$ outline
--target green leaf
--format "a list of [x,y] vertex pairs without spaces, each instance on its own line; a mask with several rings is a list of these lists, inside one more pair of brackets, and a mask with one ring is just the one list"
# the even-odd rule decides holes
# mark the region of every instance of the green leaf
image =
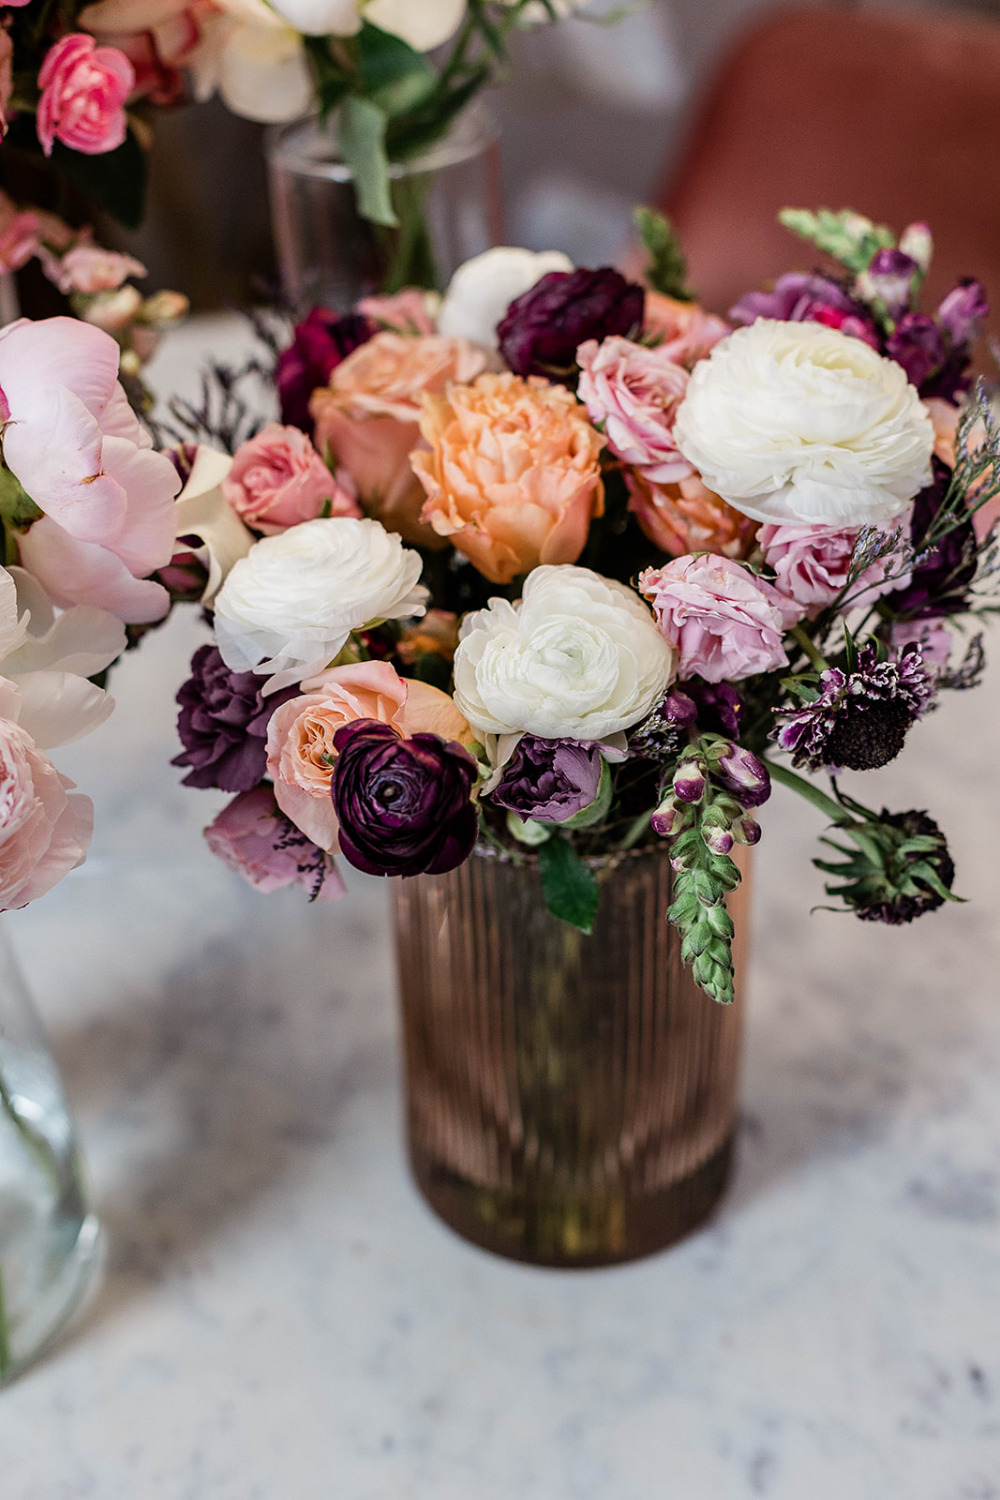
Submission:
[[370,100],[351,93],[341,107],[339,121],[339,143],[344,159],[351,168],[361,216],[370,221],[388,227],[397,227],[398,220],[392,206],[385,140],[387,118],[384,112]]
[[638,206],[634,212],[633,221],[650,260],[645,272],[647,282],[656,291],[683,301],[693,301],[693,294],[687,283],[687,263],[672,224],[666,216],[646,206]]
[[361,82],[360,92],[375,103],[390,117],[402,114],[423,103],[434,91],[437,85],[437,75],[425,58],[400,39],[365,22],[358,38],[358,53]]
[[523,819],[517,814],[512,811],[508,811],[506,821],[508,830],[515,839],[529,847],[537,847],[547,842],[552,836],[551,829],[546,825],[534,819]]
[[787,229],[831,256],[857,275],[866,269],[878,249],[895,246],[896,240],[891,230],[847,209],[834,212],[824,208],[814,212],[805,209],[785,208],[778,213],[779,222]]
[[562,837],[554,837],[539,848],[538,855],[543,891],[548,909],[551,914],[589,935],[592,931],[599,903],[599,890],[595,874],[579,857],[570,843]]

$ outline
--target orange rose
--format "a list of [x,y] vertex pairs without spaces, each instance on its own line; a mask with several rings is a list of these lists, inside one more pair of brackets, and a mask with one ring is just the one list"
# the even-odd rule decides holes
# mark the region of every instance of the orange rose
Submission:
[[604,441],[587,419],[586,411],[567,390],[536,377],[523,378],[509,373],[481,375],[472,385],[451,387],[445,397],[427,397],[420,429],[431,450],[412,453],[411,462],[428,495],[421,518],[453,543],[492,583],[503,584],[541,564],[574,563],[586,544],[591,519],[603,513],[603,489],[598,458]]
[[643,333],[658,340],[658,347],[678,364],[690,369],[693,364],[707,355],[713,346],[731,331],[728,324],[716,316],[705,312],[697,303],[683,302],[653,290],[647,289]]
[[315,424],[314,440],[320,452],[329,455],[353,477],[361,500],[370,515],[414,545],[435,545],[436,537],[418,522],[424,494],[409,465],[409,453],[418,441],[423,393],[441,394],[450,382],[464,383],[475,378],[485,367],[487,354],[466,341],[433,336],[407,336],[385,330],[355,350],[332,371],[329,387],[315,391],[309,409]]
[[696,474],[674,484],[660,485],[650,483],[635,471],[625,471],[630,495],[629,510],[634,513],[643,532],[658,547],[676,557],[695,552],[708,552],[736,559],[748,558],[753,548],[758,525],[731,507],[718,495],[708,489]]

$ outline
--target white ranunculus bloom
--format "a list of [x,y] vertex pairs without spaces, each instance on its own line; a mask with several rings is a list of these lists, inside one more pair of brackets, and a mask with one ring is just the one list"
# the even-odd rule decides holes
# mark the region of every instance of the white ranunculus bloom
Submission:
[[495,735],[506,739],[499,755],[488,751],[494,764],[504,761],[521,733],[586,741],[605,741],[641,721],[661,700],[673,676],[675,657],[648,608],[629,587],[572,565],[542,565],[527,577],[522,600],[515,604],[495,597],[487,608],[468,615],[463,622],[454,664],[456,704],[480,737]]
[[931,476],[930,461],[935,439],[931,418],[901,367],[860,340],[821,325],[761,319],[723,339],[693,370],[686,397],[678,409],[674,435],[679,450],[697,467],[705,484],[742,513],[759,521],[843,526],[878,523],[900,515]]
[[546,274],[553,271],[568,272],[573,270],[573,263],[561,252],[535,252],[515,247],[495,247],[465,262],[454,274],[445,295],[438,321],[439,333],[450,338],[463,338],[489,350],[497,350],[496,329],[512,301],[530,289]]
[[236,562],[214,602],[217,642],[224,661],[233,671],[252,671],[269,676],[266,694],[295,683],[323,669],[340,651],[353,631],[386,619],[408,618],[425,612],[427,592],[418,582],[422,567],[421,557],[373,519],[338,518],[312,520],[255,543],[246,557]]

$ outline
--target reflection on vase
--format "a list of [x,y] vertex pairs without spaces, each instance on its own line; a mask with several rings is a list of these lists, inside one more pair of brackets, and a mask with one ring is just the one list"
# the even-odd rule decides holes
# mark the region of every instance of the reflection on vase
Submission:
[[98,1263],[99,1227],[87,1201],[76,1139],[58,1071],[22,977],[14,961],[6,932],[0,932],[0,1384],[11,1379],[48,1347],[78,1305]]
[[502,241],[502,222],[499,156],[496,134],[490,118],[480,106],[472,106],[458,121],[446,137],[423,153],[390,166],[393,205],[400,223],[395,231],[374,225],[359,216],[350,169],[338,158],[333,130],[313,118],[271,131],[267,151],[273,228],[285,295],[298,311],[317,305],[348,312],[362,297],[411,285],[442,289],[460,263]]
[[[671,898],[670,862],[662,850],[636,852],[601,862],[602,897],[594,933],[590,938],[547,914],[536,867],[482,850],[452,874],[394,882],[406,1062],[410,1156],[418,1185],[437,1212],[464,1237],[501,1254],[540,1264],[584,1266],[627,1260],[661,1249],[688,1232],[709,1214],[725,1186],[731,1158],[742,1007],[721,1008],[699,991],[680,959],[679,939],[664,917]],[[738,975],[742,969],[748,898],[745,881],[733,901]]]

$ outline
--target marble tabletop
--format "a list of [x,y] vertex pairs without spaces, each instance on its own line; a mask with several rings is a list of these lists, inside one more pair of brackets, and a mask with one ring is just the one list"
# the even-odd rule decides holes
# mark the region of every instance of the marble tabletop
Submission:
[[[1000,1494],[1000,943],[996,778],[1000,693],[997,675],[916,726],[904,759],[867,780],[868,800],[931,808],[952,839],[960,891],[971,898],[900,932],[817,912],[819,878],[809,865],[820,818],[781,789],[767,808],[757,864],[742,1123],[735,1183],[709,1227],[663,1255],[625,1268],[560,1274],[508,1264],[462,1243],[430,1214],[407,1177],[402,1148],[393,967],[384,884],[349,873],[350,899],[334,908],[309,907],[296,892],[261,898],[211,859],[199,833],[223,798],[178,787],[171,700],[201,629],[189,613],[149,637],[115,674],[116,716],[59,760],[98,805],[93,859],[45,900],[8,920],[38,998],[77,1114],[108,1242],[106,1277],[83,1315],[55,1352],[0,1397],[0,1498],[11,1500],[754,1500],[997,1500]],[[195,323],[161,355],[153,375],[166,387],[232,327]]]

